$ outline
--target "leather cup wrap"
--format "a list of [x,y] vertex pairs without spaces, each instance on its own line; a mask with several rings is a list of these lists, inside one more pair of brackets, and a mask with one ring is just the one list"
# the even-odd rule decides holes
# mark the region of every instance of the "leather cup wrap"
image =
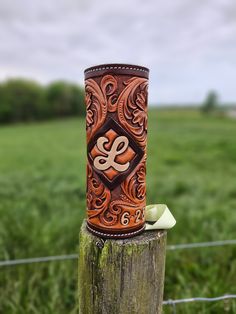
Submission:
[[87,228],[96,235],[106,238],[125,238],[135,236],[145,229],[144,209],[146,205],[146,152],[147,130],[147,99],[149,70],[141,66],[121,64],[105,64],[85,69],[85,89],[86,95],[85,99],[87,111],[86,116],[87,148]]

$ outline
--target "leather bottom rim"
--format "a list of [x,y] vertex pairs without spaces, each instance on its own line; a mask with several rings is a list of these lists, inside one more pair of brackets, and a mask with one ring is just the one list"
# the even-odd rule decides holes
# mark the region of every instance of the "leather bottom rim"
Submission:
[[145,230],[145,224],[139,229],[135,231],[124,233],[108,233],[104,233],[100,231],[98,231],[94,229],[87,223],[86,225],[88,230],[89,231],[93,234],[97,236],[102,238],[113,239],[121,239],[130,238],[135,236],[141,233]]

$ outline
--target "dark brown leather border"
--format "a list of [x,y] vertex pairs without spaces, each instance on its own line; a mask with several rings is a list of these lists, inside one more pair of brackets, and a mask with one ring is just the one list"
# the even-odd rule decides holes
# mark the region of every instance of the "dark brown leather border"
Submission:
[[101,238],[114,239],[121,239],[130,238],[135,236],[141,233],[145,230],[145,223],[134,230],[130,231],[126,230],[122,230],[122,233],[119,233],[107,232],[103,229],[101,230],[97,228],[95,229],[87,220],[87,224],[86,226],[89,231],[95,235]]
[[[103,225],[102,228],[100,226],[92,224],[91,222],[87,221],[87,224],[92,228],[97,231],[101,231],[105,233],[117,234],[115,233],[122,234],[124,230],[124,229],[116,230],[110,228]],[[142,223],[137,226],[130,226],[126,228],[125,229],[128,232],[133,232],[139,230],[141,228],[145,225],[145,221],[142,222],[144,223]]]
[[84,70],[85,79],[93,78],[94,77],[101,76],[109,74],[129,75],[141,77],[149,79],[149,69],[143,66],[128,64],[123,64],[115,63],[113,64],[103,64],[95,66],[90,67]]

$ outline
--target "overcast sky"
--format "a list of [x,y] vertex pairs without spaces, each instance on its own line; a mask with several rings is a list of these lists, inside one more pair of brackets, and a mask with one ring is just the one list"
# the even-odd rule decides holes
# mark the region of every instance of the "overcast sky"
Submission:
[[151,103],[192,102],[198,102],[203,100],[208,90],[213,89],[219,92],[222,101],[236,101],[236,0],[145,0],[122,0],[116,1],[102,0],[9,0],[0,2],[0,80],[16,76],[32,78],[44,83],[57,79],[65,79],[83,84],[83,71],[86,67],[102,63],[127,63],[144,65],[150,68],[150,75],[149,98]]

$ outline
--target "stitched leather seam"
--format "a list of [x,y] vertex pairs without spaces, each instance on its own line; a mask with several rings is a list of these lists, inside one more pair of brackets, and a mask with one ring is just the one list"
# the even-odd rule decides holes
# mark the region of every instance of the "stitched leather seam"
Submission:
[[116,69],[120,70],[118,69],[125,70],[130,70],[144,72],[149,73],[149,71],[145,70],[146,69],[132,67],[118,66],[110,66],[108,67],[104,67],[96,68],[84,71],[86,72],[84,73],[94,72],[104,70],[110,70],[115,69],[116,71]]
[[97,231],[93,229],[87,224],[87,228],[92,232],[101,236],[117,237],[122,237],[132,235],[134,235],[141,232],[141,231],[145,229],[145,225],[140,229],[136,231],[128,233],[118,234],[114,234],[104,233]]

